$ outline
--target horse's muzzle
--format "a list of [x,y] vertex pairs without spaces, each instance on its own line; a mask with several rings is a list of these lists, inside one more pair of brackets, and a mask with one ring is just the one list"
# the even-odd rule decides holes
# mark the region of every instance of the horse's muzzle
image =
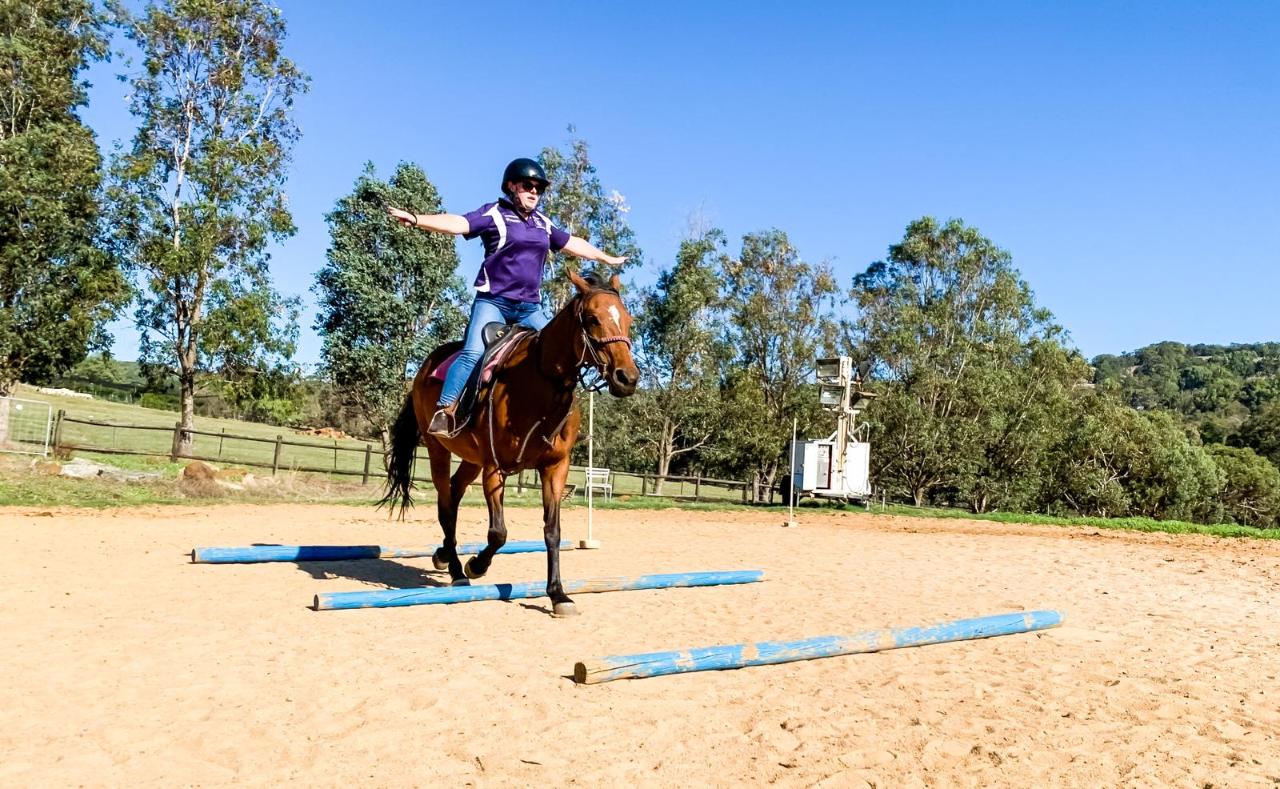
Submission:
[[613,370],[608,379],[609,390],[611,394],[617,397],[627,397],[635,393],[639,380],[639,370],[633,367],[629,369],[620,367]]

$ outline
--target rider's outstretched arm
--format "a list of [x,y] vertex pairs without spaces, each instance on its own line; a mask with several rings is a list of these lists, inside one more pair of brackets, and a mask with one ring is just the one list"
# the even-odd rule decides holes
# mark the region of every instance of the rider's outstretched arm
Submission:
[[586,240],[576,236],[572,236],[563,248],[563,251],[583,259],[600,262],[616,268],[621,266],[627,260],[625,256],[618,257],[609,255],[597,248]]
[[437,232],[461,235],[469,232],[469,224],[466,218],[460,215],[444,213],[440,214],[417,214],[391,207],[387,207],[388,214],[404,225]]

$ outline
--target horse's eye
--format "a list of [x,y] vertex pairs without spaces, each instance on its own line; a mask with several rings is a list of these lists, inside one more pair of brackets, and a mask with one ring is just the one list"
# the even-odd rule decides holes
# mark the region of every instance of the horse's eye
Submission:
[[589,315],[584,318],[584,325],[589,327],[599,325],[600,322],[599,319],[594,316]]

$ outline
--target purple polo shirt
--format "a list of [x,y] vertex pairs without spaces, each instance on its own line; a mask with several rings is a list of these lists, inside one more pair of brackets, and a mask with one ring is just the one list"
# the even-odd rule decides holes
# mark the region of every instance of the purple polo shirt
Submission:
[[509,201],[504,198],[464,215],[470,227],[464,237],[470,239],[480,236],[484,242],[485,258],[474,283],[477,292],[503,296],[515,300],[532,303],[539,303],[542,275],[550,251],[558,251],[568,243],[571,235],[554,226],[546,216],[536,211],[526,219],[520,216]]

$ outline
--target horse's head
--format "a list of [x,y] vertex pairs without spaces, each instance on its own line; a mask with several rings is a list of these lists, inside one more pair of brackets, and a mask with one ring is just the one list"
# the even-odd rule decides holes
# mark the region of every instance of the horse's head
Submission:
[[611,394],[618,397],[627,397],[634,393],[639,381],[639,372],[631,352],[630,328],[632,319],[619,294],[620,282],[616,273],[607,284],[594,275],[582,276],[569,269],[568,275],[578,292],[574,299],[575,316],[581,329],[583,348],[582,360],[594,366],[606,383]]

